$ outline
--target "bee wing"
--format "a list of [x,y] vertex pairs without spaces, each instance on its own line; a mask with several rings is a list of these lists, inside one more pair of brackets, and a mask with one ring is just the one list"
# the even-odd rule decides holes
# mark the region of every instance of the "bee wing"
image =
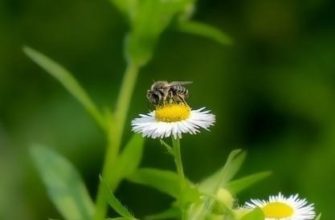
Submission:
[[169,83],[169,86],[182,85],[186,85],[194,83],[191,81],[173,81]]

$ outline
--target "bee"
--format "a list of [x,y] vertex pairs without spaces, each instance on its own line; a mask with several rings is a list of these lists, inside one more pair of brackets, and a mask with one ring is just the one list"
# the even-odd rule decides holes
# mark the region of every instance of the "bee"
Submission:
[[179,103],[186,103],[185,99],[188,97],[188,90],[183,86],[185,85],[193,83],[189,81],[174,81],[170,82],[166,81],[157,81],[152,84],[150,89],[147,91],[147,95],[146,95],[149,101],[154,105],[162,105],[168,103],[174,103],[172,102]]

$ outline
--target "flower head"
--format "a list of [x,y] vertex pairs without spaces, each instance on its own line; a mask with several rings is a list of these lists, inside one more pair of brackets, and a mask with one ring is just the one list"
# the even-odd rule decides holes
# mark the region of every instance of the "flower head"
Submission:
[[135,118],[132,122],[132,130],[137,133],[141,133],[144,137],[157,138],[164,138],[172,136],[175,138],[181,138],[183,133],[187,133],[194,134],[198,133],[200,128],[207,129],[214,124],[215,120],[215,115],[211,114],[207,109],[206,111],[204,107],[197,110],[192,110],[187,104],[183,103],[170,103],[168,104],[156,106],[155,110],[147,114],[141,114],[139,118]]
[[253,199],[249,202],[246,203],[246,208],[253,208],[260,207],[263,212],[265,216],[265,220],[310,220],[314,219],[315,215],[314,206],[313,204],[308,204],[305,199],[300,199],[296,193],[296,195],[292,195],[287,198],[280,193],[275,196],[270,196],[268,201],[264,200]]

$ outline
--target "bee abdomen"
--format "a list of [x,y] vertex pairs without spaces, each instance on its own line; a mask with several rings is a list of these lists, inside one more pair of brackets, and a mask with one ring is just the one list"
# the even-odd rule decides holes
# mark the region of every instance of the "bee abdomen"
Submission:
[[181,94],[179,93],[183,94],[187,94],[188,92],[188,90],[184,87],[180,85],[176,86],[173,86],[172,89],[173,93],[177,94]]

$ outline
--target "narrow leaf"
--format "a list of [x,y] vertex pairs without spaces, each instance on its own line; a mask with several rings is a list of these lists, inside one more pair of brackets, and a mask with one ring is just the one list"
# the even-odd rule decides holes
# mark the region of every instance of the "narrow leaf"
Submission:
[[175,207],[172,207],[162,212],[155,214],[150,215],[145,217],[146,220],[152,220],[169,219],[178,219],[178,218],[180,215],[181,214],[179,209]]
[[138,4],[138,0],[110,0],[110,2],[114,4],[121,12],[130,18],[132,18],[134,15],[136,11]]
[[136,219],[124,205],[117,199],[113,193],[108,187],[107,183],[105,182],[104,181],[102,177],[100,177],[100,180],[105,187],[104,188],[104,194],[108,203],[113,209],[116,212],[121,216],[126,219]]
[[49,149],[39,146],[35,146],[31,149],[31,153],[40,175],[47,189],[50,198],[63,217],[68,220],[90,220],[92,216],[94,207],[93,203],[85,186],[79,174],[69,161]]
[[109,218],[105,220],[132,220],[132,218],[122,217],[116,217],[114,218]]
[[207,194],[212,194],[216,192],[219,188],[224,186],[229,180],[233,178],[236,173],[237,173],[244,161],[246,154],[244,151],[240,150],[235,150],[230,153],[226,162],[224,166],[212,175],[201,182],[199,186],[200,190],[201,191]]
[[30,58],[41,67],[48,73],[56,79],[67,89],[69,93],[73,95],[83,106],[92,116],[101,127],[104,128],[104,123],[103,118],[101,114],[98,109],[85,91],[78,82],[69,71],[56,62],[49,58],[43,54],[29,47],[24,47],[23,50],[28,57]]
[[127,144],[121,154],[119,158],[118,165],[122,167],[122,172],[124,176],[126,176],[130,175],[135,171],[136,171],[141,161],[143,153],[144,139],[141,135],[135,134],[133,136]]
[[179,31],[191,34],[197,35],[208,38],[217,42],[224,45],[231,45],[233,42],[231,38],[223,32],[218,29],[207,24],[202,23],[193,21],[187,21],[180,21],[177,27]]
[[219,170],[211,176],[207,178],[199,184],[199,188],[200,192],[205,193],[203,194],[210,195],[204,201],[190,217],[191,220],[203,219],[211,213],[213,208],[215,204],[215,197],[212,195],[216,195],[220,187],[224,187],[227,182],[235,175],[240,168],[245,158],[246,154],[243,150],[233,150],[229,155],[224,167]]
[[182,192],[180,186],[180,179],[178,175],[174,172],[166,170],[162,170],[150,168],[143,168],[140,169],[132,175],[128,177],[128,180],[135,183],[141,184],[152,187],[175,198],[180,198],[182,203],[186,204],[197,201],[200,196],[200,194],[197,188],[193,186],[193,185],[190,181],[186,180]]
[[265,172],[261,172],[250,175],[233,181],[229,182],[226,187],[229,191],[236,194],[254,184],[270,176],[271,174],[271,172],[267,171]]
[[177,174],[171,171],[155,169],[151,168],[142,168],[129,177],[128,178],[131,182],[135,182],[136,183],[145,185],[150,186],[173,197],[177,198],[179,195],[179,178]]
[[135,12],[130,20],[131,30],[129,33],[125,42],[125,51],[126,59],[134,63],[139,66],[147,64],[152,58],[155,47],[159,40],[160,36],[163,32],[170,24],[176,16],[183,12],[188,4],[188,2],[183,0],[172,1],[150,0],[142,0],[138,1]]
[[321,212],[315,219],[316,220],[320,220],[322,216]]
[[264,218],[265,218],[263,213],[261,209],[260,208],[257,208],[253,209],[253,210],[242,217],[241,220],[264,220]]
[[122,179],[130,175],[137,170],[142,158],[144,146],[144,139],[141,135],[135,134],[134,134],[130,140],[126,145],[124,149],[120,155],[113,171],[114,172],[113,179],[110,180],[110,185],[114,190],[119,183]]

